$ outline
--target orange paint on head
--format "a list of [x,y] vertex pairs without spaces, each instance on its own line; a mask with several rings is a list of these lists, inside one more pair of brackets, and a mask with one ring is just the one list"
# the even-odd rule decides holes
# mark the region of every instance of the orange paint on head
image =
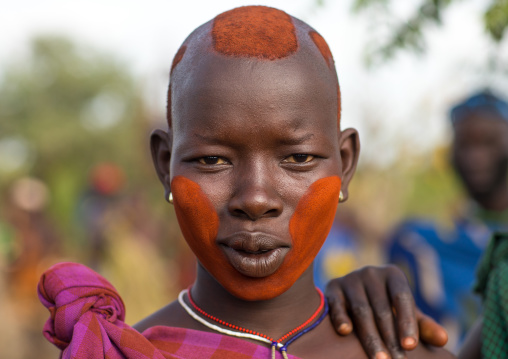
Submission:
[[273,298],[283,293],[290,288],[312,263],[319,250],[324,242],[333,222],[339,197],[341,182],[340,178],[335,176],[320,179],[312,184],[299,202],[289,224],[289,233],[292,239],[292,247],[279,269],[269,276],[260,278],[248,277],[238,272],[228,261],[216,242],[219,224],[219,219],[212,204],[196,183],[182,176],[178,176],[173,179],[171,186],[173,192],[175,210],[183,235],[191,248],[201,263],[206,269],[226,290],[236,297],[246,300],[265,300]]
[[320,34],[313,30],[309,31],[309,35],[318,49],[325,60],[329,68],[332,69],[334,64],[334,62],[333,57],[328,45],[325,40]]
[[177,52],[173,60],[172,65],[170,71],[170,73],[171,75],[174,69],[182,59],[184,55],[187,48],[187,46],[183,44]]
[[[186,45],[182,45],[178,51],[177,52],[173,60],[170,71],[170,78],[176,66],[179,64],[183,57],[186,51],[187,47]],[[172,123],[171,110],[171,82],[168,87],[167,102],[167,113],[166,117],[167,117],[168,126],[171,127]]]
[[[309,31],[309,35],[312,40],[320,52],[327,64],[332,71],[334,67],[334,61],[333,56],[327,43],[323,37],[320,34],[313,30]],[[341,86],[337,85],[337,103],[338,107],[337,116],[337,122],[340,128],[341,110],[341,96],[340,87]]]
[[296,34],[296,29],[290,16],[284,12],[273,8],[262,6],[246,6],[227,11],[214,18],[212,32],[213,46],[216,51],[226,56],[247,57],[256,57],[260,59],[271,60],[280,59],[289,56],[298,50],[298,42]]
[[[263,6],[243,6],[224,12],[216,16],[213,20],[210,33],[212,50],[222,55],[234,57],[251,57],[260,60],[276,60],[288,57],[296,53],[300,48],[299,39],[303,32],[300,25],[299,30],[299,36],[293,18],[283,11],[274,8]],[[322,56],[330,70],[334,72],[334,60],[329,47],[324,38],[314,30],[307,31],[308,27],[304,27],[310,38]],[[171,77],[175,69],[182,60],[187,49],[192,47],[196,37],[191,35],[180,48],[173,59],[170,73]],[[167,120],[170,127],[172,123],[171,112],[171,84],[169,85],[167,105]],[[340,88],[338,88],[338,123],[340,127],[341,108],[340,97]],[[210,51],[205,46],[197,51]],[[302,43],[308,44],[307,38]]]

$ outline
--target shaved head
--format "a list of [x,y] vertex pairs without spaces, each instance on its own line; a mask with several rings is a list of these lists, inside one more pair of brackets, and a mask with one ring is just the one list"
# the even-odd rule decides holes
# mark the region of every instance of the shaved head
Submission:
[[167,120],[170,128],[174,119],[173,104],[175,99],[174,95],[176,88],[189,81],[189,75],[205,62],[210,61],[215,61],[217,57],[226,60],[249,61],[253,62],[280,61],[294,57],[305,66],[312,67],[321,79],[326,78],[328,82],[333,80],[337,95],[337,124],[340,125],[341,109],[341,94],[331,52],[325,40],[313,29],[303,22],[277,9],[263,6],[245,6],[224,12],[195,30],[184,42],[176,54],[171,67],[168,94]]
[[356,166],[359,144],[357,132],[353,129],[340,130],[340,91],[332,55],[324,39],[311,27],[281,11],[263,6],[248,6],[225,12],[196,29],[183,43],[172,64],[168,97],[168,132],[158,131],[152,135],[152,153],[156,169],[167,194],[172,193],[177,217],[183,235],[199,261],[197,281],[213,278],[224,289],[238,298],[255,301],[275,298],[291,288],[307,273],[332,224],[341,189],[347,198],[347,186]]

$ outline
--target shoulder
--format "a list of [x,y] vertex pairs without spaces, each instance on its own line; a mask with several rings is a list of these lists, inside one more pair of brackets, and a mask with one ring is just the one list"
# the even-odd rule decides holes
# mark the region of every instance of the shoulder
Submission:
[[[289,351],[302,358],[328,358],[339,357],[343,359],[367,359],[368,355],[365,352],[359,339],[355,333],[345,336],[339,336],[335,331],[330,321],[325,321],[313,331],[296,341],[289,347]],[[412,359],[441,359],[456,358],[453,354],[441,348],[430,347],[420,343],[414,350],[407,352],[407,358]]]
[[180,307],[178,302],[174,301],[166,306],[151,314],[137,323],[133,325],[133,328],[142,333],[147,329],[156,326],[172,326],[181,327],[181,325],[175,325],[175,322],[178,323],[178,318],[185,313],[181,313]]
[[200,325],[197,321],[190,317],[177,300],[176,300],[148,316],[134,325],[133,328],[142,333],[148,329],[156,326],[175,327],[205,331],[209,331],[205,326]]
[[408,359],[425,359],[427,358],[432,359],[436,358],[437,359],[449,359],[455,358],[457,357],[445,349],[436,347],[428,346],[420,342],[420,344],[414,350],[407,352]]

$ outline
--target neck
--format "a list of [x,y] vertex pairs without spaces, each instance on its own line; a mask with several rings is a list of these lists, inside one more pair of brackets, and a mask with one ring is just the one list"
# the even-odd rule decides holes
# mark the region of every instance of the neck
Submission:
[[489,211],[500,212],[508,210],[508,186],[504,182],[499,188],[484,195],[473,195],[473,199],[484,209]]
[[310,266],[291,288],[284,293],[272,299],[263,301],[247,301],[236,298],[228,292],[200,265],[198,265],[197,278],[192,290],[192,297],[196,304],[206,312],[232,324],[256,331],[277,339],[304,322],[315,312],[319,305],[320,299],[313,282],[312,275],[312,266]]

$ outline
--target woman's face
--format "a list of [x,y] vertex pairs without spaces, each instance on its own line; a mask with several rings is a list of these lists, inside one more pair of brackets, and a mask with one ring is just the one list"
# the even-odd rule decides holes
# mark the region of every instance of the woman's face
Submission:
[[186,80],[173,85],[173,123],[170,136],[170,170],[168,176],[158,173],[173,194],[175,210],[184,236],[201,263],[214,278],[233,295],[246,300],[261,300],[275,297],[287,290],[310,265],[325,239],[333,221],[341,187],[341,140],[337,125],[337,94],[335,82],[319,73],[313,66],[306,66],[293,58],[275,61],[226,59],[211,55],[209,60],[203,62],[187,75]]

